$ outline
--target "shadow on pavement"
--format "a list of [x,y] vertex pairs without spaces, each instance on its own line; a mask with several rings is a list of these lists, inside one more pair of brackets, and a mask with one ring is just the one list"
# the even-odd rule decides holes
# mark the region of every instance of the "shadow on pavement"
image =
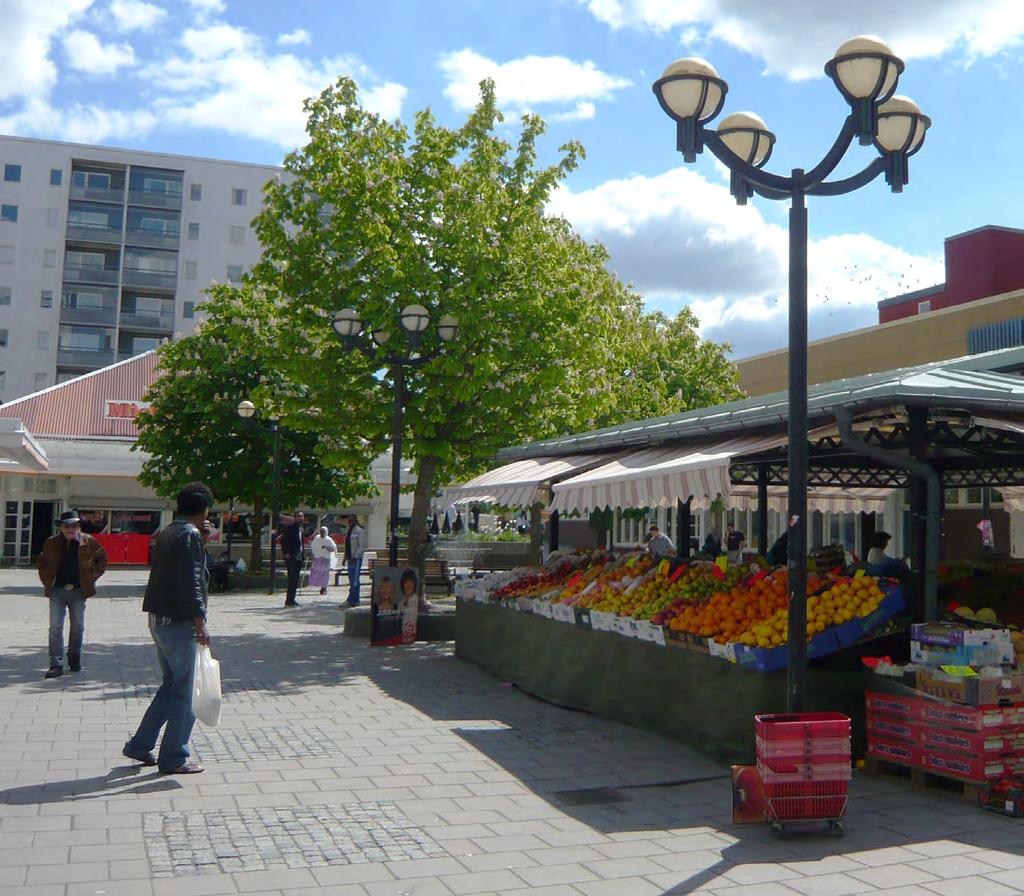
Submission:
[[150,773],[141,765],[115,767],[104,775],[88,778],[79,778],[36,785],[26,785],[0,791],[0,804],[17,805],[47,804],[101,798],[113,795],[156,793],[181,790],[182,784],[155,771]]

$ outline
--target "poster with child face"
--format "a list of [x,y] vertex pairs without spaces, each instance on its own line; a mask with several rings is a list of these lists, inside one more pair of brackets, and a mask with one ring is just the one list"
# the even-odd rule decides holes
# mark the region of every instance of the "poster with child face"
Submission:
[[418,609],[420,596],[420,577],[415,569],[401,567],[374,567],[371,600],[372,621],[371,634],[371,646],[410,644],[415,641]]

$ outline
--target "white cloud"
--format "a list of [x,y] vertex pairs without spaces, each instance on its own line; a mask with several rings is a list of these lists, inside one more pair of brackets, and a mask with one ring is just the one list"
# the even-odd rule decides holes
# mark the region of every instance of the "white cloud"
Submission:
[[166,11],[162,8],[142,0],[111,0],[109,8],[116,30],[123,32],[148,29],[167,15]]
[[298,28],[293,31],[279,35],[277,39],[278,44],[287,46],[294,45],[311,44],[312,36],[306,29]]
[[[698,315],[704,335],[733,342],[737,357],[786,345],[788,231],[783,226],[767,221],[756,206],[737,207],[726,187],[709,181],[691,169],[679,168],[655,177],[636,176],[607,182],[589,190],[574,192],[563,185],[554,195],[548,210],[566,217],[586,238],[599,240],[610,250],[610,264],[623,280],[632,281],[650,305],[674,312],[688,304]],[[812,240],[809,249],[809,325],[814,338],[877,321],[877,300],[941,282],[945,276],[939,257],[916,256],[864,234],[851,233]]]
[[225,11],[226,7],[224,0],[187,0],[190,6],[202,13],[220,13]]
[[31,100],[19,111],[7,116],[0,116],[0,131],[8,133],[29,133],[60,140],[82,143],[99,143],[115,139],[135,138],[146,134],[156,126],[158,119],[152,112],[145,110],[116,110],[88,104],[74,104],[69,108],[57,109],[44,100]]
[[378,83],[369,71],[352,57],[323,58],[316,62],[287,53],[270,53],[260,39],[245,29],[219,24],[187,30],[182,37],[183,54],[161,62],[151,73],[159,76],[167,95],[158,104],[169,122],[189,127],[206,128],[267,141],[291,149],[304,141],[306,119],[302,106],[305,99],[320,92],[342,74],[349,74],[361,83],[365,107],[389,118],[399,117],[407,88],[392,82]]
[[64,36],[63,45],[69,66],[79,71],[95,75],[112,75],[121,68],[133,65],[135,61],[135,53],[130,45],[104,44],[91,32],[75,30]]
[[92,5],[93,0],[2,0],[4,47],[4,63],[0,68],[0,101],[44,97],[57,81],[57,68],[52,57],[52,45],[55,39]]
[[628,79],[604,73],[591,61],[579,63],[562,56],[531,56],[500,63],[483,56],[471,50],[466,49],[444,55],[439,63],[447,83],[445,93],[458,111],[473,109],[479,99],[479,82],[485,78],[494,79],[498,103],[509,112],[520,113],[541,105],[576,105],[574,112],[556,112],[552,117],[565,119],[594,117],[594,100],[610,100],[616,90],[631,86]]
[[908,60],[940,56],[956,49],[967,62],[1018,46],[1024,36],[1024,4],[1016,0],[942,0],[941,4],[932,0],[863,0],[854,4],[814,0],[604,0],[576,0],[587,7],[595,17],[616,29],[631,27],[663,32],[679,27],[687,44],[700,34],[725,43],[763,60],[767,70],[796,80],[821,76],[824,64],[843,41],[857,34],[870,33],[881,35],[897,54]]

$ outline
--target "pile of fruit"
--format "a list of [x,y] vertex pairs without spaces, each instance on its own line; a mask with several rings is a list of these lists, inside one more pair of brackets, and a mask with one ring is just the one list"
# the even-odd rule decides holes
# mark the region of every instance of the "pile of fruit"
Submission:
[[557,565],[554,569],[527,574],[516,579],[497,589],[493,593],[493,597],[500,600],[505,600],[523,597],[535,597],[552,590],[564,581],[574,572],[575,568],[573,564],[566,560]]

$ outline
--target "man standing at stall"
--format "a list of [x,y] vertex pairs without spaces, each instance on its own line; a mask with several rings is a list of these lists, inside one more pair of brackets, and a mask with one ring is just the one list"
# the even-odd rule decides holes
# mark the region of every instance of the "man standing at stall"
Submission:
[[727,524],[726,547],[729,565],[734,565],[739,563],[741,559],[743,549],[745,546],[745,534],[733,524]]
[[67,658],[70,671],[80,672],[86,600],[96,594],[95,582],[106,572],[107,553],[95,538],[81,531],[80,518],[75,510],[61,513],[58,523],[59,533],[46,540],[37,562],[39,576],[49,603],[49,666],[44,678],[54,678],[63,675],[63,631],[65,612],[69,616],[70,624]]
[[648,533],[647,546],[648,550],[655,561],[676,556],[677,550],[671,539],[666,535],[661,532],[659,526],[652,524]]

